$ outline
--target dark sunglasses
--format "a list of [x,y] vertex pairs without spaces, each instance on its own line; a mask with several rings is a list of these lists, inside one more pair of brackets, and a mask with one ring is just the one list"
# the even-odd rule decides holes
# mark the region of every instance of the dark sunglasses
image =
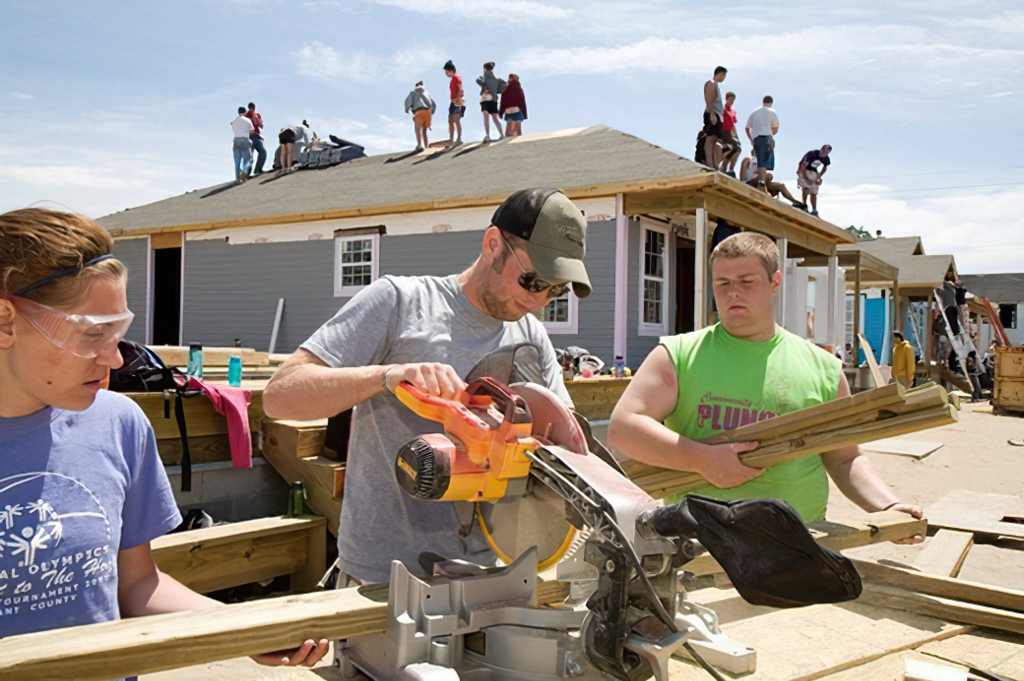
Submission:
[[499,229],[499,233],[505,246],[513,256],[522,272],[518,278],[519,285],[525,290],[533,294],[537,294],[547,292],[548,298],[557,298],[566,294],[570,287],[569,283],[554,284],[544,279],[535,271],[527,271],[512,245],[507,240],[503,233]]

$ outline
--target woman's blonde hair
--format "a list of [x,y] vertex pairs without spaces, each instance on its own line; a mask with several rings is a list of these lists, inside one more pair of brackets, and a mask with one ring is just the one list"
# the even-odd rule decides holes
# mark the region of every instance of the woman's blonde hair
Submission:
[[89,260],[112,253],[113,241],[109,233],[93,220],[83,215],[40,208],[26,208],[0,214],[0,295],[12,295],[54,273],[63,270],[80,270],[76,273],[58,278],[25,295],[40,303],[57,307],[71,306],[86,292],[90,283],[99,276],[126,277],[127,271],[123,263],[115,259],[108,259],[88,267],[84,266]]

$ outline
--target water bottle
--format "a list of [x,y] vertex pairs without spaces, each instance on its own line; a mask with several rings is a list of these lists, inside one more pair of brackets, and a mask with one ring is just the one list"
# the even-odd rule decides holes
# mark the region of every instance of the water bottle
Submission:
[[237,387],[241,387],[243,369],[241,356],[233,355],[229,357],[228,374],[228,382],[230,386]]
[[616,355],[614,360],[613,369],[613,373],[614,377],[619,378],[623,378],[625,375],[625,365],[624,358],[620,355]]
[[306,495],[303,483],[300,481],[296,481],[291,484],[289,491],[288,509],[286,515],[290,517],[305,516],[305,497]]
[[189,346],[188,364],[186,373],[190,376],[201,378],[203,377],[203,359],[202,344],[193,342]]

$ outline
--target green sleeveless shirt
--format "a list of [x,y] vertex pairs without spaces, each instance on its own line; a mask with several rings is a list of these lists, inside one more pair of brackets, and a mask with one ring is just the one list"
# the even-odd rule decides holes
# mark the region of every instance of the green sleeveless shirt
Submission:
[[[677,371],[678,393],[675,410],[663,423],[673,431],[693,440],[706,440],[737,427],[832,400],[836,397],[841,367],[840,361],[806,340],[778,326],[772,340],[756,342],[733,337],[720,323],[695,332],[662,338],[660,342],[666,349]],[[723,489],[708,485],[692,493],[724,500],[759,498],[776,498],[788,501],[807,523],[823,519],[828,499],[828,479],[819,454],[771,467],[760,476],[738,487]],[[665,501],[677,501],[684,495],[672,494]]]

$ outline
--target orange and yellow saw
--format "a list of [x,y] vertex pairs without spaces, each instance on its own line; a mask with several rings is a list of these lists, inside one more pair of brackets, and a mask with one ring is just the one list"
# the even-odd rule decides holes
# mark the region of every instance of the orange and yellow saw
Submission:
[[578,530],[569,522],[564,500],[547,486],[532,479],[529,454],[549,444],[583,454],[587,453],[587,434],[567,407],[549,389],[528,382],[506,386],[488,377],[472,380],[457,399],[444,399],[424,392],[405,382],[394,391],[399,400],[418,416],[441,424],[445,432],[422,435],[405,444],[396,455],[395,472],[400,486],[412,497],[425,501],[473,502],[475,520],[492,550],[507,565],[532,545],[538,548],[538,571],[557,563],[569,551]]

